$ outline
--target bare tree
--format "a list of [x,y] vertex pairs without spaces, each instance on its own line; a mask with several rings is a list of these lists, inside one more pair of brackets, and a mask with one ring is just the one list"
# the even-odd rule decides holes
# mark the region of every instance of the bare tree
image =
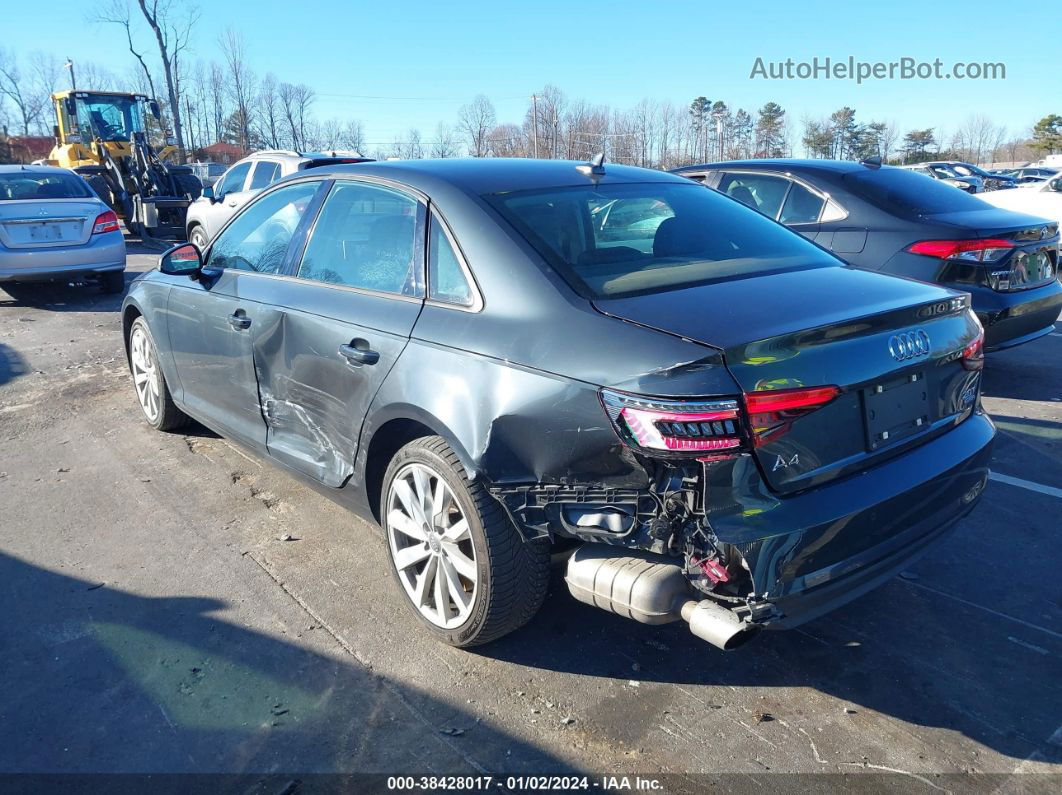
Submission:
[[243,39],[240,33],[230,28],[218,38],[227,69],[229,95],[234,104],[233,117],[235,128],[233,132],[237,144],[246,152],[252,149],[253,102],[255,91],[255,79],[253,73],[247,65]]
[[[132,20],[129,6],[127,0],[112,0],[98,14],[91,18],[92,22],[114,24],[121,27],[126,37],[128,49],[138,63],[148,86],[149,93],[152,98],[157,96],[152,75],[143,54],[135,45],[132,32]],[[79,64],[79,74],[83,75],[83,67]]]
[[288,83],[282,83],[279,88],[279,93],[282,111],[289,130],[292,148],[298,151],[306,148],[306,131],[310,108],[314,100],[314,93],[312,89],[304,84],[295,85]]
[[456,157],[459,152],[459,143],[452,127],[444,122],[439,122],[436,129],[435,140],[432,144],[431,156],[435,158],[445,158]]
[[21,69],[14,54],[4,49],[0,49],[0,96],[8,98],[14,106],[24,135],[28,135],[44,126],[44,119],[51,102],[51,93],[58,79],[60,68],[54,56],[48,56],[41,53],[34,53],[30,59],[30,68],[28,73]]
[[494,157],[518,157],[523,155],[526,149],[522,130],[514,124],[506,123],[494,127],[489,135],[489,149]]
[[210,118],[215,142],[223,141],[225,120],[227,116],[226,80],[224,72],[217,63],[211,61],[208,83],[208,91],[210,99]]
[[167,90],[169,108],[173,118],[174,132],[178,147],[178,157],[182,162],[185,158],[185,150],[180,105],[181,91],[180,81],[182,53],[187,49],[194,25],[198,20],[199,13],[195,7],[182,8],[180,0],[138,0],[138,4],[145,19],[155,36]]
[[489,133],[494,128],[496,121],[496,114],[493,105],[485,95],[480,94],[469,104],[462,106],[459,111],[459,127],[466,134],[469,144],[469,153],[476,157],[483,157],[489,155]]
[[279,97],[279,87],[277,79],[274,74],[268,73],[260,84],[258,94],[258,104],[261,128],[261,136],[271,148],[278,150],[281,146],[280,139],[282,119],[281,105]]
[[353,150],[359,153],[363,152],[365,148],[364,131],[361,121],[354,119],[348,119],[343,128],[340,140],[340,146],[345,149]]

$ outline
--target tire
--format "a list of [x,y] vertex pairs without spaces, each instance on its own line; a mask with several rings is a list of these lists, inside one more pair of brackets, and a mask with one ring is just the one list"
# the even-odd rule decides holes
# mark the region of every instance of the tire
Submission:
[[198,177],[191,173],[190,169],[186,171],[178,171],[174,172],[171,168],[171,172],[178,191],[178,195],[188,195],[192,201],[198,199],[202,193],[202,184]]
[[205,232],[202,226],[198,224],[194,224],[189,231],[189,242],[196,246],[199,250],[202,254],[208,242],[207,240]]
[[[188,417],[174,404],[163,373],[158,365],[157,350],[149,328],[143,317],[137,317],[131,325],[129,335],[129,363],[139,404],[149,424],[160,431],[168,431],[178,429],[187,423]],[[143,376],[144,381],[138,380]]]
[[116,294],[124,292],[125,286],[124,271],[107,271],[99,274],[99,283],[102,292],[106,294]]
[[[537,613],[545,598],[549,582],[550,550],[548,540],[525,542],[501,506],[479,483],[469,480],[457,456],[440,436],[418,438],[401,448],[389,464],[383,481],[380,511],[392,573],[407,606],[435,638],[452,646],[469,647],[492,641],[523,626]],[[428,506],[435,514],[421,523],[413,519],[418,511],[405,508],[407,502]],[[428,497],[417,502],[417,481],[426,475],[419,493]],[[439,479],[446,485],[440,507]],[[441,585],[444,609],[438,609]],[[438,584],[436,572],[445,576]],[[475,573],[475,581],[465,575]]]
[[100,199],[109,207],[113,209],[114,203],[110,188],[105,178],[99,174],[87,174],[83,175],[85,180]]

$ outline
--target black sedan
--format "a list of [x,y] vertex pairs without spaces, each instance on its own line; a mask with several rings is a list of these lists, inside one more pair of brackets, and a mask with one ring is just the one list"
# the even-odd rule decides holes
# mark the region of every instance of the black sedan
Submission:
[[1059,229],[1055,221],[995,208],[982,200],[905,169],[848,161],[800,160],[783,159],[727,162],[680,168],[675,172],[705,184],[777,220],[858,267],[936,283],[970,293],[974,309],[985,329],[987,350],[1015,346],[1050,333],[1062,307],[1062,286],[1058,282]]
[[982,331],[963,293],[856,269],[758,213],[680,177],[636,168],[552,161],[483,159],[376,163],[315,169],[277,182],[246,205],[201,252],[189,243],[174,248],[132,285],[122,313],[132,380],[145,418],[160,431],[177,428],[191,416],[382,526],[398,592],[431,634],[461,647],[494,639],[530,620],[546,596],[552,542],[584,541],[567,562],[567,586],[578,599],[647,624],[686,620],[694,634],[722,648],[734,648],[763,627],[792,627],[850,600],[908,565],[974,507],[986,483],[993,426],[979,406]]

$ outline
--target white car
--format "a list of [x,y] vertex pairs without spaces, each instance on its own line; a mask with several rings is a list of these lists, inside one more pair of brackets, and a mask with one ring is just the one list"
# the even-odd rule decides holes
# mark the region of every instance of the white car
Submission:
[[1045,218],[1062,225],[1062,173],[1041,183],[1022,187],[1014,190],[994,191],[982,194],[978,194],[978,198],[1000,208],[1027,213]]
[[212,186],[204,188],[201,197],[190,205],[186,217],[187,239],[202,251],[213,237],[246,202],[264,188],[282,178],[306,169],[326,165],[364,162],[370,160],[355,152],[301,153],[284,150],[265,150],[254,153],[232,165]]

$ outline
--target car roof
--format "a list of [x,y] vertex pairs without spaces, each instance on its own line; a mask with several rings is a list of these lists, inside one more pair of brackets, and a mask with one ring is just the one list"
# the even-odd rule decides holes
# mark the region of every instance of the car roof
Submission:
[[651,169],[604,163],[604,174],[583,174],[578,168],[587,168],[587,163],[581,161],[549,160],[522,158],[452,158],[391,161],[373,161],[355,164],[324,165],[313,169],[315,175],[368,175],[397,181],[426,191],[442,183],[476,195],[580,185],[661,182],[690,183],[686,178]]
[[858,161],[787,158],[765,158],[714,162],[698,165],[684,166],[671,173],[680,173],[688,171],[737,169],[760,170],[800,171],[839,174],[875,168]]
[[24,172],[29,174],[36,173],[40,174],[73,173],[69,169],[51,166],[28,165],[11,164],[7,165],[0,165],[0,173],[17,173]]

